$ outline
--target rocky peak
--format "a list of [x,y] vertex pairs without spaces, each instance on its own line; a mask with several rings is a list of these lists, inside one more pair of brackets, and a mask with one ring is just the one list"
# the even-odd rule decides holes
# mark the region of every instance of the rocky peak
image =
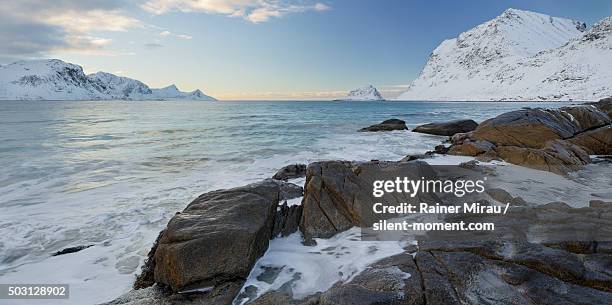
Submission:
[[597,23],[590,29],[585,33],[581,40],[584,41],[590,41],[602,39],[607,37],[611,37],[612,29],[612,16],[605,18]]
[[160,89],[163,89],[161,90],[172,91],[179,91],[178,87],[174,84],[168,86]]
[[372,85],[366,85],[366,86],[349,91],[346,97],[340,99],[340,100],[355,101],[379,101],[384,99],[377,89]]

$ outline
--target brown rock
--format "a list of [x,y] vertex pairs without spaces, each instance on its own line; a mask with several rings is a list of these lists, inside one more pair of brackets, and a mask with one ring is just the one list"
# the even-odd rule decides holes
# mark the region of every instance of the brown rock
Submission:
[[493,144],[487,141],[472,141],[468,139],[464,139],[461,144],[451,146],[448,152],[449,154],[454,155],[472,156],[476,156],[491,150],[495,147]]
[[612,154],[612,125],[607,125],[599,128],[581,133],[574,137],[568,140],[568,141],[581,147],[589,154],[598,154],[607,155]]
[[514,146],[522,148],[540,148],[544,147],[545,143],[551,140],[568,138],[573,136],[577,132],[578,128],[575,123],[570,120],[568,115],[556,110],[532,109],[523,109],[502,114],[494,118],[487,120],[480,124],[473,134],[471,138],[475,140],[487,141],[499,146]]
[[477,140],[486,140],[498,146],[515,146],[527,148],[542,148],[548,141],[558,139],[568,139],[582,132],[610,124],[611,120],[606,114],[594,106],[580,105],[581,106],[564,107],[557,110],[553,109],[524,109],[505,113],[481,123],[470,138]]
[[570,115],[570,120],[576,124],[578,128],[577,127],[576,133],[579,133],[596,128],[607,125],[611,123],[611,121],[607,114],[603,112],[596,107],[592,107],[587,105],[579,105],[581,106],[563,107],[559,109],[562,113]]
[[563,174],[580,169],[586,164],[588,164],[590,159],[587,153],[579,147],[565,141],[558,140],[547,142],[543,149],[526,148],[515,146],[499,146],[495,148],[495,153],[502,159],[510,163],[536,169],[550,171],[559,174]]
[[461,144],[466,140],[470,139],[471,135],[472,137],[473,132],[469,132],[465,133],[457,133],[450,137],[450,140],[451,144],[456,145]]

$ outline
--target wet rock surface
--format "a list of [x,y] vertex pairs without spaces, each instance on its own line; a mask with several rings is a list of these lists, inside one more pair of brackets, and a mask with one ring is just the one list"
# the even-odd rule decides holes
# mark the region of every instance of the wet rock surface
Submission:
[[612,255],[598,252],[578,254],[534,243],[490,242],[452,242],[422,242],[415,254],[403,253],[379,261],[347,283],[338,283],[328,290],[300,300],[293,299],[290,294],[280,291],[268,293],[249,303],[258,305],[289,304],[297,305],[316,304],[342,305],[346,304],[373,305],[377,304],[438,305],[524,304],[529,305],[544,304],[548,305],[565,304],[612,304],[611,277],[605,270],[612,260]]
[[306,164],[292,164],[284,167],[277,171],[272,178],[278,180],[283,180],[285,181],[289,179],[300,178],[305,176],[306,172]]
[[[304,235],[306,242],[319,237],[326,238],[355,226],[368,226],[375,220],[372,216],[371,210],[372,202],[372,185],[375,180],[393,180],[397,177],[408,177],[412,179],[435,179],[435,173],[427,163],[418,160],[409,162],[381,162],[377,161],[369,162],[328,161],[311,163],[307,170],[302,217],[300,223],[300,230]],[[434,194],[420,193],[414,198],[410,197],[404,193],[398,194],[386,194],[376,200],[390,204],[404,202],[410,203],[427,202],[436,202],[437,198]]]
[[299,226],[299,222],[301,218],[302,214],[303,206],[299,205],[287,206],[287,204],[282,204],[284,205],[279,206],[275,220],[272,233],[272,237],[287,236],[292,233],[298,231]]
[[358,131],[363,132],[378,132],[385,131],[402,130],[406,130],[408,129],[406,125],[405,121],[397,119],[390,119],[382,122],[378,124],[372,125],[368,127],[363,128]]
[[52,256],[56,256],[68,254],[75,253],[93,246],[94,245],[79,245],[81,246],[77,246],[65,248],[52,254]]
[[278,184],[280,193],[279,195],[279,199],[281,202],[284,201],[300,197],[304,196],[303,195],[304,191],[303,187],[292,183],[282,181],[272,180],[274,183]]
[[455,121],[432,123],[421,125],[411,131],[415,132],[435,135],[448,136],[452,136],[458,133],[464,133],[473,131],[479,124],[472,120],[453,120]]

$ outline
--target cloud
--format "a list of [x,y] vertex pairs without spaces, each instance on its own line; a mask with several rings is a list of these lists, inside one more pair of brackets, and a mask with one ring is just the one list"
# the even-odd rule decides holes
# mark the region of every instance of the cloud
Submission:
[[314,6],[314,10],[317,11],[326,11],[332,8],[329,7],[329,6],[322,3],[316,3]]
[[220,14],[232,17],[239,17],[254,23],[259,23],[267,21],[274,17],[279,17],[293,13],[300,13],[310,11],[315,11],[319,12],[329,10],[329,6],[320,2],[314,3],[305,3],[304,1],[290,0],[149,0],[142,5],[143,9],[154,14],[159,15],[174,11],[183,12],[199,12],[211,14]]
[[144,46],[148,49],[155,49],[163,47],[163,45],[157,42],[152,42],[148,43],[145,43]]
[[90,54],[111,55],[111,51],[105,49],[112,41],[92,33],[125,31],[131,28],[144,26],[140,21],[123,13],[123,2],[110,0],[111,1],[93,0],[78,1],[60,0],[54,1],[32,0],[25,0],[21,1],[4,1],[0,7],[0,55],[38,57],[56,51],[66,51]]
[[189,40],[193,38],[191,35],[181,34],[175,34],[169,31],[165,30],[161,32],[160,31],[159,36],[163,37],[167,37],[172,36],[181,39],[185,40]]

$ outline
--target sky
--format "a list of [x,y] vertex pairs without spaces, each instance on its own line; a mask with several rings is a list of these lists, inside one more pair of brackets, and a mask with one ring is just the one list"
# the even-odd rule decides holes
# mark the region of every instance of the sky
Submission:
[[612,15],[612,1],[571,1],[559,0],[537,1],[484,1],[338,0],[54,0],[26,0],[14,1],[0,0],[0,64],[22,59],[57,58],[83,66],[86,73],[103,71],[140,80],[154,88],[175,84],[183,91],[199,89],[216,98],[227,100],[291,100],[326,99],[342,96],[349,90],[371,84],[377,87],[386,98],[393,98],[406,88],[412,79],[417,77],[432,50],[441,42],[499,15],[507,8],[516,8],[579,20],[591,25],[604,17]]

